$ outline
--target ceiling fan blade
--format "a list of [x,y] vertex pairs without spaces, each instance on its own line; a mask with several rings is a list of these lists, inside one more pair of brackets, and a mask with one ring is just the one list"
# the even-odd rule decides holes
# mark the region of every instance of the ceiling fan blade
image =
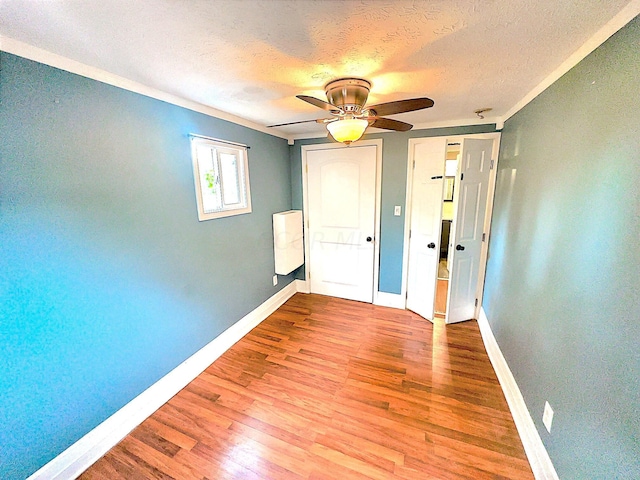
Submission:
[[385,118],[376,118],[370,126],[372,127],[390,130],[399,131],[408,131],[412,129],[413,125],[403,122],[391,119]]
[[412,111],[433,107],[434,103],[434,100],[424,97],[422,98],[416,98],[389,102],[365,107],[366,109],[374,111],[376,115],[381,116],[390,115]]
[[341,111],[337,107],[329,103],[314,97],[305,95],[297,95],[296,97],[313,105],[322,109],[330,111],[333,113],[338,113]]
[[306,123],[314,122],[319,123],[325,123],[326,120],[333,120],[331,119],[313,119],[311,120],[307,120],[292,122],[285,123],[272,125],[268,125],[267,128],[276,127],[286,126],[290,125]]

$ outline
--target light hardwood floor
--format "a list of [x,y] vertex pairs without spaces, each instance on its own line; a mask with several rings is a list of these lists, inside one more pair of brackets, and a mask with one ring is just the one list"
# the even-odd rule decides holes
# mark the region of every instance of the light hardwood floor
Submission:
[[448,290],[448,280],[438,278],[436,286],[436,296],[435,305],[434,309],[436,314],[440,314],[441,317],[446,313]]
[[317,295],[296,294],[83,474],[82,479],[319,479],[532,479],[533,476],[504,397],[486,353],[475,321],[446,326],[438,318],[435,325],[410,312]]

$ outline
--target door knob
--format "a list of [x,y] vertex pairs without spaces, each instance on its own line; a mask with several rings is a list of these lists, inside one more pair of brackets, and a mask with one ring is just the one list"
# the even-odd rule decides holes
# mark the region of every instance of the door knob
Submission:
[[426,246],[431,249],[434,249],[435,247],[435,243],[433,242],[430,243]]
[[370,236],[366,237],[366,241],[369,242],[373,241],[372,240],[372,238],[373,237]]
[[461,251],[465,250],[465,247],[459,244],[455,246],[457,251]]

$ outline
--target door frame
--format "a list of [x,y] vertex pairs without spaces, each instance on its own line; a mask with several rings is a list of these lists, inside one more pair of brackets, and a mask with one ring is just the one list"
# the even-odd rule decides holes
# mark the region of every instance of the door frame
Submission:
[[[493,145],[491,159],[494,163],[490,173],[487,197],[487,208],[484,225],[484,231],[486,235],[486,240],[483,244],[481,250],[477,292],[478,304],[475,309],[475,316],[477,320],[482,304],[482,296],[484,289],[484,284],[487,260],[491,221],[493,210],[493,203],[497,174],[501,132],[494,132],[481,134],[461,134],[435,137],[445,139],[447,142],[461,140],[465,138],[480,139],[493,139]],[[409,235],[411,224],[413,177],[412,161],[415,147],[421,140],[434,137],[418,137],[409,139],[408,149],[406,195],[405,202],[405,216],[403,250],[403,275],[401,289],[401,294],[406,309],[407,286],[408,278],[409,244]],[[443,172],[444,168],[444,158],[443,160]]]
[[317,150],[324,150],[346,148],[354,148],[366,146],[376,146],[375,200],[374,239],[374,270],[372,290],[373,305],[376,303],[378,295],[380,243],[381,192],[382,174],[382,139],[373,139],[371,140],[361,140],[351,146],[347,146],[339,143],[326,143],[310,145],[302,145],[301,150],[302,184],[303,204],[303,217],[305,273],[304,288],[304,292],[310,292],[310,254],[308,209],[309,211],[308,186],[307,152]]

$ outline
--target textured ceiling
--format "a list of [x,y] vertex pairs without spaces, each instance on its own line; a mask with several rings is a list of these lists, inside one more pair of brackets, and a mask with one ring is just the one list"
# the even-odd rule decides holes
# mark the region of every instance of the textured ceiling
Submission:
[[[0,2],[0,34],[183,98],[265,125],[324,117],[323,111],[294,98],[299,93],[325,98],[323,86],[332,79],[345,76],[361,76],[374,83],[369,104],[428,95],[436,104],[430,109],[392,117],[413,124],[447,124],[477,120],[473,110],[490,106],[498,118],[510,109],[621,10],[630,0],[392,0],[140,0],[68,1],[5,0]],[[323,126],[310,123],[280,128],[281,135],[312,136],[325,131]]]

